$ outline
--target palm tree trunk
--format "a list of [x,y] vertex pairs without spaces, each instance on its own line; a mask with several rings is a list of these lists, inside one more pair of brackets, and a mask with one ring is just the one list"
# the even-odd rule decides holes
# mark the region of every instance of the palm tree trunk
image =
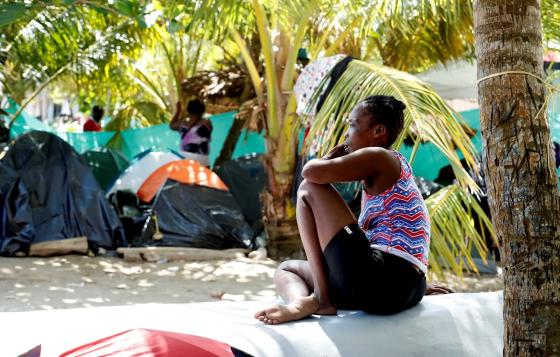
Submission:
[[[292,157],[283,157],[279,155],[280,150],[270,141],[267,141],[267,154],[264,161],[268,179],[268,183],[261,195],[264,227],[268,237],[267,247],[269,256],[274,259],[282,260],[286,258],[300,259],[304,258],[303,248],[299,234],[295,213],[295,208],[291,200],[291,192],[294,175],[293,170],[295,166],[295,151]],[[277,160],[281,160],[293,167],[291,171],[281,172],[277,170],[278,165],[274,163],[279,161]]]
[[267,248],[270,257],[277,259],[290,258],[301,259],[305,258],[296,220],[295,207],[292,202],[291,195],[297,156],[298,136],[294,134],[294,127],[297,119],[294,114],[295,108],[295,100],[290,100],[289,96],[283,96],[279,106],[283,109],[280,118],[284,118],[279,122],[280,132],[277,138],[268,137],[266,142],[267,150],[264,161],[265,168],[267,172],[268,184],[260,195],[263,209],[263,222],[268,238]]
[[[505,286],[504,291],[504,356],[560,355],[560,237],[560,202],[549,128],[546,116],[546,91],[543,82],[543,56],[539,0],[476,0],[474,4],[476,55],[478,60],[479,96],[484,152],[484,166],[492,216],[498,238],[502,241]],[[507,71],[521,71],[525,73],[502,73]]]

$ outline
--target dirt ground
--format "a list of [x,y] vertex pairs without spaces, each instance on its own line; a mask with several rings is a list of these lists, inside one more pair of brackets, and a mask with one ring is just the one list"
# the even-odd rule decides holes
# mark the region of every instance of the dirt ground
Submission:
[[[211,301],[219,299],[230,300],[257,300],[276,296],[272,279],[273,273],[279,262],[270,259],[256,260],[245,258],[229,260],[186,262],[132,263],[119,258],[95,257],[68,255],[68,256],[45,258],[0,258],[0,312],[124,305],[147,303],[182,303]],[[462,280],[452,274],[446,274],[447,284],[458,292],[478,292],[499,290],[504,287],[501,275],[465,275]]]

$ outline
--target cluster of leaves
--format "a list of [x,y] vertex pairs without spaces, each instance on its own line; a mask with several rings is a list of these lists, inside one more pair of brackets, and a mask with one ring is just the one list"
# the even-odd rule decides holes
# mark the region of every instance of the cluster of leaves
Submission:
[[560,3],[556,0],[542,0],[541,7],[541,11],[543,27],[543,46],[553,49],[558,50],[560,49]]
[[1,79],[3,91],[19,102],[30,99],[40,90],[49,84],[63,83],[68,89],[69,97],[75,97],[80,103],[85,105],[95,102],[102,103],[108,88],[107,84],[117,84],[122,86],[123,82],[119,75],[123,71],[114,71],[124,58],[133,58],[141,52],[146,29],[145,21],[139,21],[143,10],[141,2],[117,1],[111,6],[102,1],[15,1],[8,4],[0,4],[0,23],[3,27],[1,43],[4,56],[0,71],[5,76]]

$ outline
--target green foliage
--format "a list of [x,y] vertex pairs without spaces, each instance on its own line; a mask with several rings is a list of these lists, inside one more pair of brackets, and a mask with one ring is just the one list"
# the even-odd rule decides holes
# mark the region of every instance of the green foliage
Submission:
[[548,47],[558,50],[560,49],[560,2],[556,0],[542,0],[541,5],[541,10],[543,26],[543,46]]
[[122,108],[104,128],[104,130],[113,131],[122,131],[134,127],[147,127],[153,125],[162,124],[169,121],[168,113],[164,111],[156,104],[152,102],[144,102],[136,101],[131,104]]
[[[86,88],[90,88],[99,97],[103,98],[108,88],[103,84],[111,82],[111,78],[107,75],[112,67],[119,66],[122,57],[133,58],[138,54],[142,46],[142,39],[147,31],[141,29],[135,20],[121,16],[117,10],[107,7],[101,1],[98,6],[93,2],[88,2],[91,6],[80,5],[66,6],[71,2],[49,1],[28,3],[23,15],[13,14],[17,9],[6,7],[0,7],[0,12],[12,13],[14,22],[3,27],[2,43],[4,48],[5,60],[0,66],[0,71],[5,74],[1,79],[3,91],[14,98],[28,98],[27,102],[38,92],[35,90],[58,80],[66,84],[70,78],[79,92],[78,97],[92,97],[84,94]],[[25,85],[14,85],[12,78],[20,78]],[[99,6],[113,11],[99,11]]]
[[384,65],[412,73],[424,70],[439,62],[444,63],[459,58],[474,58],[474,44],[472,2],[463,0],[425,0],[413,2],[403,0],[394,2],[390,10],[391,16],[376,27],[380,37],[376,45],[381,55]]
[[11,3],[5,4],[0,5],[0,27],[2,27],[17,21],[26,15],[27,7],[29,6],[24,3]]
[[[244,61],[253,81],[265,121],[270,151],[278,151],[273,164],[275,174],[288,175],[293,167],[295,135],[294,98],[291,91],[296,73],[295,56],[300,47],[307,48],[312,58],[337,53],[349,54],[364,61],[354,61],[339,81],[316,119],[311,135],[327,134],[321,144],[323,151],[338,142],[345,129],[344,116],[357,101],[369,94],[386,94],[395,96],[407,105],[405,131],[398,141],[397,147],[408,132],[415,132],[417,146],[422,139],[432,141],[449,160],[460,184],[443,190],[426,201],[432,216],[432,258],[441,257],[451,268],[474,267],[469,262],[470,244],[482,249],[481,237],[474,231],[470,212],[479,210],[468,192],[478,190],[459,163],[457,148],[474,167],[473,147],[460,125],[461,121],[428,86],[409,75],[375,63],[411,72],[420,71],[436,63],[473,56],[472,0],[312,0],[256,0],[248,1],[216,0],[198,1],[116,0],[111,3],[99,0],[53,0],[21,1],[0,4],[0,82],[4,91],[22,103],[47,84],[62,89],[85,108],[92,104],[110,104],[114,118],[105,128],[113,130],[164,123],[173,113],[176,101],[184,99],[181,82],[201,69],[213,69],[222,64],[226,53],[230,61]],[[544,39],[551,45],[558,45],[560,6],[557,0],[542,0]],[[261,53],[255,57],[250,39],[260,39]],[[455,262],[456,255],[462,257],[463,264]],[[431,262],[438,271],[438,259]]]

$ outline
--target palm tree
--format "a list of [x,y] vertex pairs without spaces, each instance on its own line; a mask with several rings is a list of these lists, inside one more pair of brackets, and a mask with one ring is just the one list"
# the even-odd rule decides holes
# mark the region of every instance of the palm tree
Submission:
[[[504,280],[504,356],[537,355],[560,355],[560,337],[558,330],[560,319],[560,258],[560,199],[546,108],[548,93],[543,71],[543,55],[539,1],[503,0],[494,1],[477,0],[474,7],[475,19],[476,53],[478,59],[479,95],[485,166],[490,206],[494,225],[503,248]],[[556,26],[560,23],[556,16]]]

